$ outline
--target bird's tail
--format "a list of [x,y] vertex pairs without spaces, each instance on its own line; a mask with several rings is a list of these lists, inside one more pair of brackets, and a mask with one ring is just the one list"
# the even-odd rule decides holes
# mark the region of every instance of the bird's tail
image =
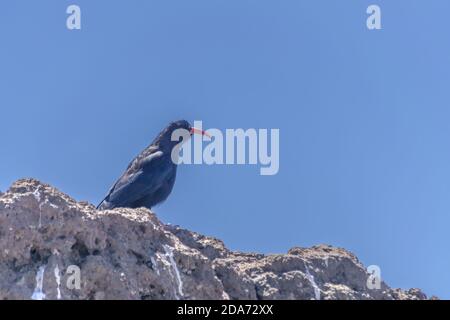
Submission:
[[112,209],[111,205],[106,199],[106,198],[102,200],[96,208],[98,210],[103,210]]

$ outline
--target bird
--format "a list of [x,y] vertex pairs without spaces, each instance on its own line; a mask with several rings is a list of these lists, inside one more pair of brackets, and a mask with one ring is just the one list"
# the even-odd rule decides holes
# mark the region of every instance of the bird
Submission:
[[[148,147],[143,150],[140,154],[131,161],[125,171],[110,189],[105,197],[96,208],[99,210],[106,210],[122,207],[129,208],[137,208],[144,207],[149,209],[166,200],[172,191],[176,178],[177,166],[176,159],[172,159],[172,151],[176,148],[180,148],[182,144],[188,140],[193,134],[197,134],[209,136],[205,131],[192,127],[188,121],[184,120],[181,120],[172,122],[164,129],[159,134]],[[178,129],[186,134],[178,135],[179,139],[172,139],[172,134]]]

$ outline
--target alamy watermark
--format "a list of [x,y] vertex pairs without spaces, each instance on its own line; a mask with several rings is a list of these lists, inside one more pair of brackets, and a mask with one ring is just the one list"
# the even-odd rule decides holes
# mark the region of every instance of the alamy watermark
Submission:
[[[69,15],[66,20],[66,25],[67,29],[72,30],[81,30],[81,9],[79,5],[72,4],[67,7],[66,12]],[[366,21],[366,25],[369,30],[381,30],[381,9],[379,5],[373,4],[367,7],[366,12],[369,16]]]
[[67,29],[72,30],[80,30],[81,28],[81,8],[77,5],[71,5],[67,7],[66,12],[69,15],[66,20],[66,25]]
[[[279,140],[280,136],[279,129],[226,129],[224,132],[218,129],[207,129],[205,135],[191,135],[189,131],[185,129],[178,129],[173,132],[171,137],[172,141],[183,141],[172,150],[171,158],[174,163],[179,164],[236,165],[242,165],[246,164],[253,165],[260,165],[260,175],[274,175],[278,173],[279,169]],[[202,121],[194,121],[194,127],[203,131],[203,126]]]
[[370,15],[369,16],[366,21],[366,25],[369,30],[379,30],[382,28],[381,25],[381,8],[377,5],[372,4],[374,5],[371,5],[367,8],[366,13]]
[[371,265],[367,267],[367,271],[369,274],[369,276],[366,283],[367,288],[372,290],[375,289],[381,289],[381,268],[377,265]]

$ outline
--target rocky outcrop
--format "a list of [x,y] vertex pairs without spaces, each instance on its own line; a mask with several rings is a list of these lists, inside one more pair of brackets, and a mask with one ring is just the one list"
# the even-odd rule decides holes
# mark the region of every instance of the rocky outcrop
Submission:
[[369,289],[367,285],[368,274],[365,268],[354,255],[343,249],[322,245],[309,248],[293,248],[286,254],[269,255],[229,251],[222,241],[174,226],[163,224],[151,211],[144,209],[121,209],[97,211],[92,204],[76,201],[52,187],[32,179],[18,181],[5,193],[0,196],[0,299],[427,299],[418,288],[405,291],[390,288],[382,281],[380,289]]

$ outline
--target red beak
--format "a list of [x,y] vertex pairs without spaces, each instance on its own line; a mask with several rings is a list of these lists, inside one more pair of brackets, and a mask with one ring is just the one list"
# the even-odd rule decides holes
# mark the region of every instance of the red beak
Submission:
[[191,134],[197,134],[204,135],[210,138],[212,137],[205,131],[192,127],[190,131]]

